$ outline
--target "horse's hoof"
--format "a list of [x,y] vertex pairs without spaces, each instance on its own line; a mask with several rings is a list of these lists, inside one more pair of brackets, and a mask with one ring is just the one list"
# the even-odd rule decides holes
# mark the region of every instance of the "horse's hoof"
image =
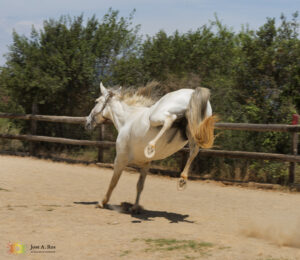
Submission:
[[102,206],[99,202],[95,207],[96,208],[104,209],[108,209],[109,208],[108,204],[103,204],[102,202]]
[[155,147],[156,146],[149,144],[145,147],[144,152],[145,156],[148,158],[152,158],[155,154]]
[[103,209],[104,207],[100,204],[99,203],[94,207],[97,208]]
[[129,208],[129,212],[132,214],[141,214],[141,212],[143,208],[140,206],[133,206]]
[[182,177],[178,180],[177,184],[177,188],[180,192],[181,191],[185,189],[187,185],[187,181],[183,178]]

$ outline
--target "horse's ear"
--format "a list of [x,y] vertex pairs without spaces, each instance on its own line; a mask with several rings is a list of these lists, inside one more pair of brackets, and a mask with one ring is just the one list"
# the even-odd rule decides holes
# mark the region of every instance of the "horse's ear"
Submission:
[[102,94],[103,95],[107,95],[108,94],[108,90],[106,89],[102,83],[101,81],[100,83],[100,91]]
[[118,94],[121,94],[122,88],[122,86],[121,86],[117,89],[116,93]]

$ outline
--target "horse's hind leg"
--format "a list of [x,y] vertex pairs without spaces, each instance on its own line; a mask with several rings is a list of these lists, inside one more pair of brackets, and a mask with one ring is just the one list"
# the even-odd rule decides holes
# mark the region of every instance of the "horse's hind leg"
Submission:
[[148,166],[141,169],[139,179],[137,183],[137,194],[135,203],[131,209],[129,210],[134,213],[139,213],[139,202],[141,193],[144,187],[144,183],[148,172],[149,166]]
[[188,130],[189,149],[190,150],[188,159],[183,171],[182,172],[178,181],[178,189],[181,190],[185,188],[188,177],[190,166],[194,159],[197,155],[199,151],[199,147],[198,146],[194,140]]
[[[144,153],[147,158],[152,158],[155,154],[155,147],[156,143],[167,130],[172,126],[173,122],[177,119],[177,115],[166,112],[165,114],[165,118],[163,122],[163,125],[161,129],[157,135],[154,139],[150,141],[144,150]],[[153,120],[156,120],[151,118],[150,119],[150,123],[157,123]]]
[[124,160],[120,160],[117,156],[114,163],[114,172],[112,177],[106,194],[102,201],[102,206],[105,207],[109,200],[113,190],[117,184],[124,168],[125,168],[127,162]]

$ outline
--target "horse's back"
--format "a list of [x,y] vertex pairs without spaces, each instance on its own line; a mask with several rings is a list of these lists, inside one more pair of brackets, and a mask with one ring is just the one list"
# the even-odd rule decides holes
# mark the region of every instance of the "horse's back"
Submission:
[[165,95],[153,105],[153,110],[162,109],[164,110],[169,108],[170,109],[178,108],[176,107],[183,109],[185,108],[186,109],[190,100],[191,96],[194,91],[193,89],[179,89],[181,90],[174,91],[169,93]]
[[174,91],[169,93],[164,96],[158,101],[150,108],[150,120],[154,122],[157,122],[164,121],[164,117],[166,116],[166,112],[177,115],[178,118],[183,117],[188,106],[191,96],[194,91],[193,89],[179,89],[181,90]]

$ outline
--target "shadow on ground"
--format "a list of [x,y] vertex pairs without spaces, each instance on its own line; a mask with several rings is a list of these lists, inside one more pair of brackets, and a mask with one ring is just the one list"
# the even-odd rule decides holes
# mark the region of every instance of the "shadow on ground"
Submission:
[[[120,213],[129,215],[138,220],[133,220],[132,223],[141,223],[141,221],[152,221],[156,218],[164,218],[172,223],[177,223],[182,222],[193,223],[195,222],[186,219],[190,216],[177,213],[170,212],[164,211],[148,210],[141,208],[140,207],[139,213],[134,213],[130,212],[130,209],[133,205],[130,203],[126,202],[122,202],[121,205],[112,205],[110,204],[106,205],[105,209],[116,211]],[[98,201],[93,201],[91,202],[74,202],[74,204],[85,205],[95,205],[98,209],[99,207]]]

